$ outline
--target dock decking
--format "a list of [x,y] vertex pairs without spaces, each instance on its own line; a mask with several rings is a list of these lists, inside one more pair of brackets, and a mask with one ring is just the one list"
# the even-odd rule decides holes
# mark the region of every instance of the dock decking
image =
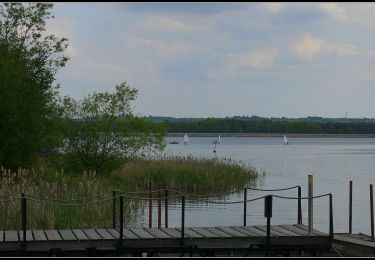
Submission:
[[[184,240],[181,239],[181,228],[123,228],[123,238],[121,241],[119,229],[72,229],[50,230],[27,230],[26,235],[26,242],[22,241],[23,235],[23,231],[0,231],[0,254],[4,255],[10,252],[43,252],[47,253],[51,251],[86,251],[90,249],[101,250],[111,250],[115,251],[120,248],[128,252],[181,252],[188,248],[194,248],[198,250],[229,251],[235,251],[248,250],[255,247],[263,248],[267,246],[267,226],[236,226],[214,227],[190,227],[184,229]],[[307,230],[307,226],[300,224],[293,225],[271,225],[270,248],[274,248],[290,250],[300,250],[304,249],[323,250],[330,248],[330,242],[329,235],[316,230],[310,235]]]

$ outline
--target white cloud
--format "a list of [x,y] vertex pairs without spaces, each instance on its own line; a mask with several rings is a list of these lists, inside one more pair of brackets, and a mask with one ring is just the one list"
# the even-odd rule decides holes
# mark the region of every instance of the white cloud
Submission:
[[277,55],[277,50],[274,48],[267,48],[265,49],[259,49],[255,51],[245,52],[232,54],[228,54],[228,58],[230,59],[230,65],[234,67],[247,67],[251,68],[260,69],[271,66],[274,62],[275,59]]
[[327,2],[329,3],[319,3],[318,5],[319,9],[334,19],[338,21],[344,21],[348,20],[348,17],[346,12],[343,8],[339,7],[337,3],[331,3]]
[[369,51],[366,53],[368,57],[375,57],[375,51]]
[[149,17],[139,24],[140,28],[142,29],[146,29],[156,31],[179,32],[207,32],[212,31],[212,28],[206,25],[204,25],[194,26],[173,18],[165,16],[158,16],[154,17]]
[[265,3],[261,3],[262,7],[268,11],[272,13],[276,13],[280,11],[281,11],[284,6],[284,4],[279,2],[267,2]]
[[128,41],[129,45],[134,48],[138,48],[143,47],[150,48],[154,50],[160,55],[164,57],[169,58],[181,57],[186,55],[195,50],[194,46],[184,42],[180,41],[164,42],[156,41],[141,37],[130,37]]
[[293,42],[290,46],[290,47],[294,53],[303,58],[308,60],[312,59],[315,55],[321,51],[322,40],[313,37],[307,34],[303,34],[301,38]]
[[353,45],[354,44],[336,44],[323,42],[323,44],[322,51],[331,52],[336,52],[338,55],[345,56],[349,55],[350,56],[356,55],[360,53],[360,51],[358,47]]

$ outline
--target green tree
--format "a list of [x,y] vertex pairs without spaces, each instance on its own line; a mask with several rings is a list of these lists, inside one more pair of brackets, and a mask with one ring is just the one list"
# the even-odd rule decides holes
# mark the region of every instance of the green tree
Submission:
[[154,123],[143,118],[135,116],[132,111],[131,102],[135,100],[137,95],[138,91],[125,82],[116,86],[116,90],[112,93],[108,92],[95,92],[91,95],[86,96],[81,100],[77,101],[69,97],[65,97],[63,101],[64,118],[70,122],[71,127],[66,136],[66,142],[63,150],[67,156],[69,164],[77,170],[83,170],[110,171],[117,167],[121,163],[132,159],[137,156],[143,156],[162,151],[165,145],[164,139],[166,131],[162,124]]
[[54,17],[49,13],[54,4],[44,3],[1,3],[0,8],[0,118],[0,165],[11,168],[29,166],[38,153],[56,148],[62,136],[56,132],[59,114],[57,107],[59,86],[54,84],[56,71],[65,65],[68,59],[64,54],[68,44],[66,38],[58,38],[52,34],[46,36],[46,20]]

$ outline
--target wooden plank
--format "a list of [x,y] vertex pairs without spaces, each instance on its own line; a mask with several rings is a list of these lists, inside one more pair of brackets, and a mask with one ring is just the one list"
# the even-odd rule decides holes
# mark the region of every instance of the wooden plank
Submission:
[[56,231],[58,230],[45,230],[45,234],[46,234],[48,240],[51,241],[61,241],[62,239],[62,238],[58,232]]
[[219,236],[224,238],[231,237],[232,237],[231,235],[217,228],[211,227],[205,227],[204,229],[208,230],[208,231],[218,235]]
[[309,234],[307,230],[305,230],[298,228],[293,225],[279,225],[282,227],[286,229],[299,234],[303,236],[309,236]]
[[[26,241],[34,241],[33,234],[32,236],[32,231],[30,230],[26,230]],[[21,230],[19,230],[19,235],[20,241],[23,241],[23,231]]]
[[[184,235],[189,237],[192,238],[204,238],[204,236],[196,232],[190,228],[185,228],[184,231]],[[181,228],[177,228],[175,229],[181,232]]]
[[[306,225],[302,224],[295,224],[293,225],[301,229],[308,231],[308,227]],[[328,236],[328,234],[327,234],[315,229],[313,229],[313,233],[317,235],[326,236]]]
[[161,230],[162,229],[154,228],[149,228],[145,229],[146,231],[158,239],[171,239],[172,237],[166,233]]
[[106,229],[108,233],[110,233],[115,239],[119,239],[119,232],[115,229]]
[[220,236],[205,229],[201,227],[191,227],[190,229],[204,236],[204,237],[211,238],[219,238]]
[[[273,236],[286,236],[286,235],[277,231],[271,229],[270,231],[270,235]],[[254,227],[263,231],[267,233],[267,226],[256,225],[258,226],[254,226]]]
[[181,232],[174,228],[161,228],[161,230],[169,235],[173,238],[181,238]]
[[77,240],[76,236],[75,236],[71,230],[67,229],[65,230],[58,230],[59,233],[63,240]]
[[89,239],[85,233],[82,230],[78,229],[73,229],[72,231],[79,241],[80,240],[87,240]]
[[218,229],[222,230],[222,231],[227,233],[234,237],[247,237],[247,235],[236,230],[229,227],[215,227]]
[[5,241],[8,242],[18,242],[19,240],[18,231],[5,231]]
[[243,227],[239,226],[231,226],[231,228],[247,235],[247,236],[256,237],[261,237],[265,236],[263,231],[261,234],[260,232],[252,231],[248,230]]
[[145,229],[139,228],[130,228],[130,230],[140,238],[143,239],[154,239],[156,238],[149,233],[144,230]]
[[37,241],[46,241],[47,239],[47,238],[43,230],[33,230],[32,232],[34,236],[36,242]]
[[334,236],[334,240],[337,242],[345,242],[358,245],[364,246],[369,248],[373,250],[375,250],[375,243],[371,241],[368,241],[354,238],[346,236],[347,235],[341,235],[335,234]]
[[129,229],[130,228],[124,228],[123,230],[123,234],[124,238],[129,239],[140,239],[140,237]]
[[96,231],[103,239],[108,240],[113,240],[114,238],[107,230],[103,229],[96,229]]
[[258,234],[260,236],[265,236],[268,234],[265,231],[258,229],[252,226],[243,226],[242,228],[251,232]]
[[90,240],[98,240],[102,239],[100,235],[96,232],[95,231],[94,229],[83,229],[82,231],[85,233]]
[[286,235],[287,236],[301,236],[300,234],[289,230],[284,228],[280,226],[275,225],[271,225],[271,229],[277,231]]
[[0,242],[3,242],[4,240],[4,231],[2,230],[0,230]]

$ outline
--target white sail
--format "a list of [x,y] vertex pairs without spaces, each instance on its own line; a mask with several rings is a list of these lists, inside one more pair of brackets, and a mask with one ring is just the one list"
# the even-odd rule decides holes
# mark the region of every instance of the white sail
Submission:
[[186,145],[189,141],[188,135],[186,133],[184,136],[184,142]]
[[220,135],[219,133],[218,141],[219,145],[221,141]]
[[286,135],[284,135],[284,144],[288,144],[288,141]]

